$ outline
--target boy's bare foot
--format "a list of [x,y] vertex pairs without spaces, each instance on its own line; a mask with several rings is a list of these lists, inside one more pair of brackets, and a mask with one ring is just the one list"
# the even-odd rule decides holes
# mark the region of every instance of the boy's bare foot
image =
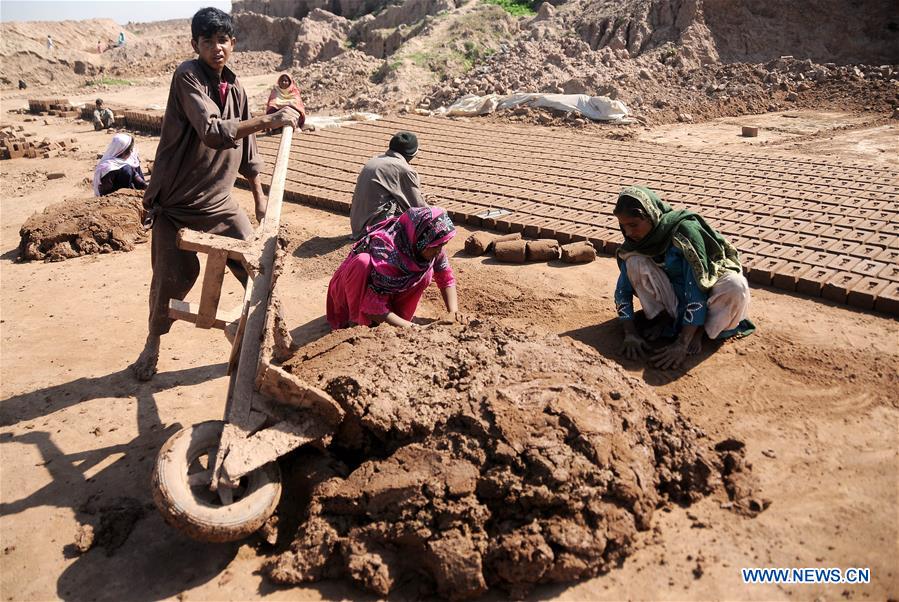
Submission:
[[687,355],[693,355],[697,354],[701,351],[702,345],[702,334],[697,332],[697,335],[693,337],[693,339],[689,345],[687,351]]
[[137,379],[141,381],[149,381],[157,371],[157,366],[159,355],[160,341],[160,337],[149,335],[144,348],[136,361],[130,367],[132,372]]

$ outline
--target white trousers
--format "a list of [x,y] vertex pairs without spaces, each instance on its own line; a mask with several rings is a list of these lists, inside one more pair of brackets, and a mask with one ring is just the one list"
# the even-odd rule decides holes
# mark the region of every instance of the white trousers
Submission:
[[[709,292],[707,313],[704,328],[710,339],[715,339],[721,332],[735,328],[747,316],[750,302],[750,292],[745,275],[729,272],[718,280]],[[676,318],[678,301],[670,280],[664,270],[648,257],[634,254],[626,260],[627,274],[647,318],[652,319],[664,311]]]

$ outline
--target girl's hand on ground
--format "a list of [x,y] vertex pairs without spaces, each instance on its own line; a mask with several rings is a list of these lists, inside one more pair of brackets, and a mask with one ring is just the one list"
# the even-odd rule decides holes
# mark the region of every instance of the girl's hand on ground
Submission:
[[619,352],[624,355],[627,359],[631,359],[644,358],[649,348],[646,342],[641,336],[634,334],[626,334],[620,347]]
[[458,311],[454,312],[450,312],[447,317],[455,323],[466,325],[470,323],[473,317]]
[[657,367],[661,369],[676,368],[680,366],[688,355],[689,344],[684,344],[679,341],[675,342],[667,346],[662,349],[652,357],[652,363]]

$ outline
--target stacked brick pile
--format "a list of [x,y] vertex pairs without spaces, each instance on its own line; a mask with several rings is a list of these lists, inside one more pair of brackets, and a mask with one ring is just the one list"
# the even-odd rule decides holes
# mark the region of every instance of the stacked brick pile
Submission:
[[78,150],[77,139],[73,138],[65,140],[52,141],[46,138],[39,143],[29,139],[31,135],[23,133],[21,125],[14,129],[12,126],[5,126],[0,129],[0,159],[33,158],[48,158],[52,156],[58,156],[60,152]]
[[67,99],[57,98],[49,99],[28,99],[30,113],[41,115],[53,115],[61,117],[77,117],[79,113],[78,109],[72,105]]
[[124,117],[126,128],[157,134],[161,133],[164,112],[156,110],[146,110],[142,111],[132,110],[124,110]]

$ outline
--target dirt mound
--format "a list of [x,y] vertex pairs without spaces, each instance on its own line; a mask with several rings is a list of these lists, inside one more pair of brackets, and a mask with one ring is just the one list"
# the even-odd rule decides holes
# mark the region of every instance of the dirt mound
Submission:
[[[888,114],[896,101],[894,86],[899,79],[899,66],[818,64],[809,59],[786,57],[755,64],[707,62],[709,54],[705,42],[675,43],[669,40],[657,46],[667,36],[632,39],[631,43],[601,34],[597,50],[590,47],[602,29],[581,32],[588,41],[568,34],[576,26],[569,17],[552,17],[537,17],[524,27],[532,35],[502,46],[498,52],[482,60],[464,76],[445,79],[425,94],[423,104],[433,109],[451,104],[464,95],[509,94],[515,92],[533,92],[602,95],[622,101],[640,121],[649,124],[698,120],[809,106],[842,110],[855,106]],[[526,120],[545,124],[556,123],[552,116]],[[633,58],[627,47],[633,47],[637,56]]]
[[[752,514],[767,505],[756,498],[739,441],[726,440],[713,449],[702,433],[685,421],[674,402],[659,398],[652,390],[582,344],[554,336],[544,338],[477,321],[465,325],[440,323],[409,331],[386,327],[337,331],[311,344],[285,365],[288,370],[329,391],[348,413],[325,458],[309,470],[312,493],[307,515],[290,548],[267,568],[276,582],[295,583],[342,576],[383,597],[408,579],[423,577],[440,596],[452,599],[472,598],[495,586],[521,597],[537,584],[570,582],[609,571],[632,552],[637,533],[650,527],[654,510],[665,502],[688,504],[721,489],[728,492],[736,509]],[[355,469],[342,471],[336,459]]]
[[309,112],[315,112],[334,107],[338,107],[383,110],[386,106],[376,98],[379,88],[371,79],[382,65],[383,61],[356,50],[350,50],[327,61],[313,63],[304,69],[293,73],[301,88],[306,107]]
[[235,23],[241,50],[273,51],[283,55],[283,65],[292,65],[302,67],[318,61],[326,61],[344,52],[346,39],[350,28],[350,22],[346,19],[316,8],[301,20],[290,17],[273,17],[252,13],[241,12],[235,15]]
[[386,5],[391,4],[390,0],[293,0],[289,1],[279,0],[235,0],[232,4],[232,12],[236,14],[248,12],[274,17],[291,17],[297,19],[301,19],[315,9],[321,9],[329,11],[336,15],[354,18],[364,14],[379,10]]
[[91,499],[79,511],[93,517],[91,521],[81,525],[75,536],[74,548],[80,553],[84,553],[95,547],[103,547],[107,556],[112,556],[127,540],[136,525],[148,512],[154,508],[152,504],[143,503],[133,497],[118,497],[100,506],[99,500]]
[[35,260],[58,261],[83,255],[133,250],[134,245],[147,241],[147,237],[141,224],[142,191],[127,190],[101,197],[68,200],[48,206],[42,213],[36,213],[27,220],[20,230],[19,260]]
[[[0,85],[13,88],[21,77],[30,87],[48,85],[56,89],[70,89],[92,82],[117,79],[126,84],[135,78],[169,75],[177,64],[194,56],[190,45],[188,20],[172,20],[148,23],[133,23],[124,27],[108,19],[53,22],[13,22],[0,24]],[[123,30],[126,35],[126,46],[117,48],[115,41]],[[47,34],[53,37],[54,49],[48,49],[46,45]]]
[[792,55],[799,59],[811,59],[817,62],[856,63],[878,64],[899,62],[899,17],[895,2],[888,0],[877,0],[861,3],[844,0],[803,0],[791,2],[780,2],[776,0],[745,0],[736,3],[730,0],[704,0],[702,7],[703,18],[721,60],[726,61],[764,62],[781,55]]

